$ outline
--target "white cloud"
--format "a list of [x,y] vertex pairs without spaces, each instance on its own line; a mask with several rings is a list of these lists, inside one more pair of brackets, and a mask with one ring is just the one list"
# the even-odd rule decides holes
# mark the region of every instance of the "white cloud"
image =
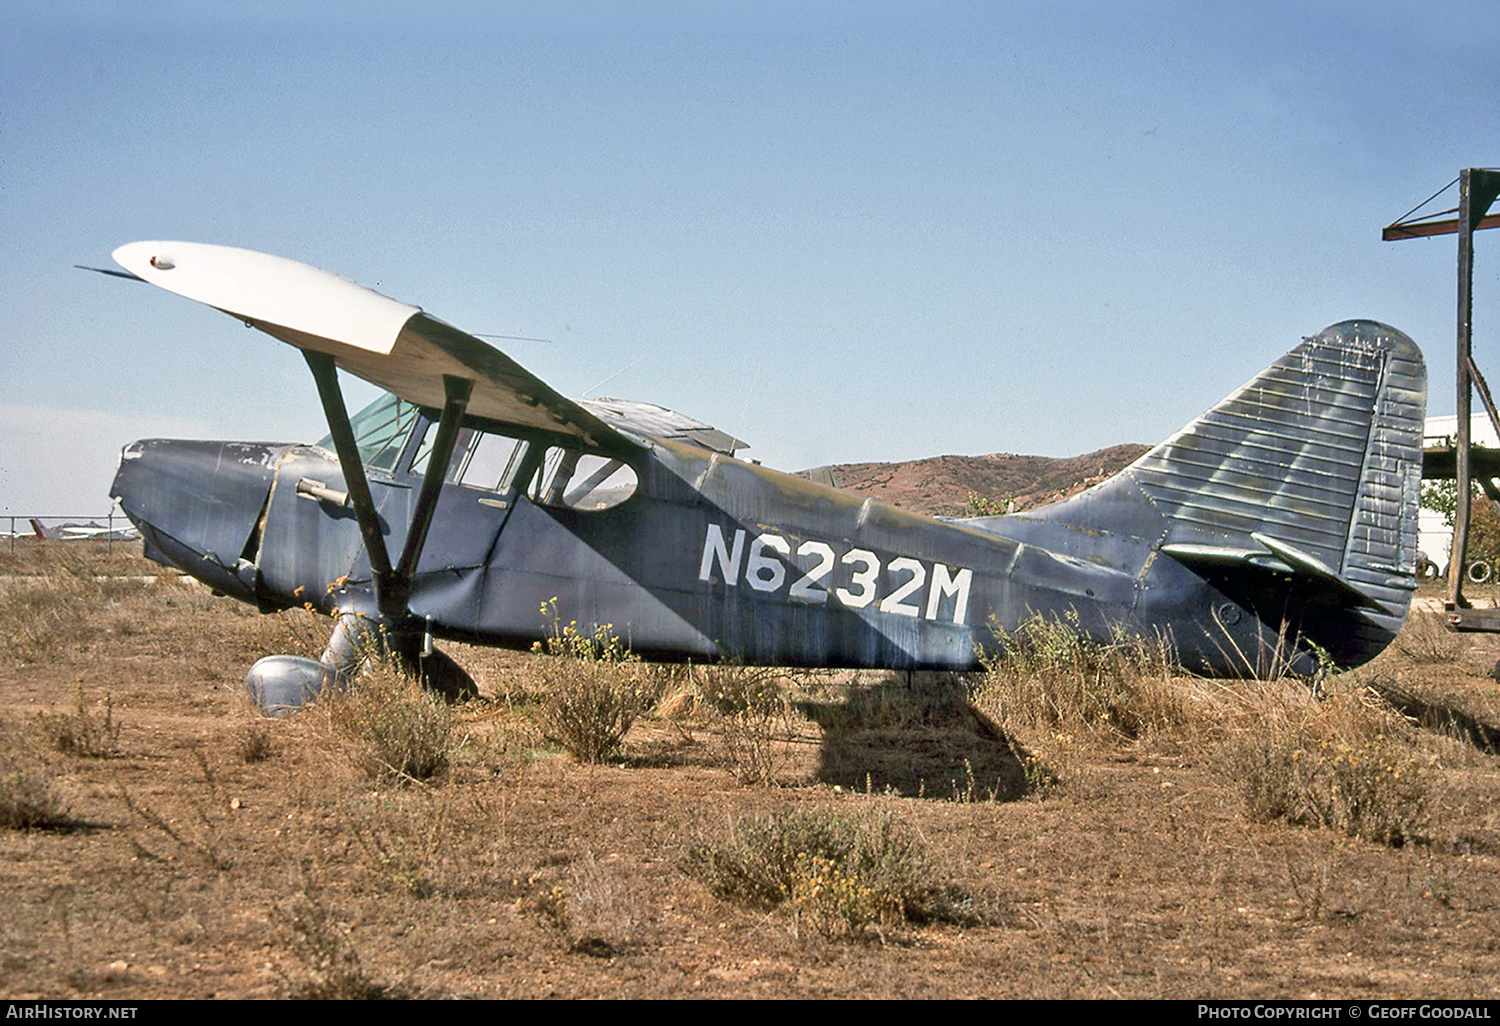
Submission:
[[31,404],[0,403],[0,515],[26,515],[95,516],[108,511],[111,502],[108,493],[123,445],[142,437],[203,437],[210,433],[208,420],[151,410],[126,414]]

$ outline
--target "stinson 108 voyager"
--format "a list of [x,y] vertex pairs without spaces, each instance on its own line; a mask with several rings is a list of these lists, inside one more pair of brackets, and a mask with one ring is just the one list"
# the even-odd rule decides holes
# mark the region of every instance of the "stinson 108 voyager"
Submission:
[[[610,624],[642,658],[825,667],[971,670],[996,634],[1043,616],[1105,643],[1123,634],[1164,639],[1190,671],[1231,677],[1361,664],[1385,648],[1404,621],[1414,589],[1426,373],[1420,351],[1404,333],[1374,321],[1345,320],[1312,336],[1115,477],[1055,505],[1002,516],[955,519],[923,516],[734,458],[745,443],[683,415],[639,401],[566,399],[489,344],[409,305],[298,262],[225,246],[155,241],[123,245],[113,256],[129,275],[213,307],[301,350],[314,376],[331,435],[322,445],[147,439],[126,447],[112,490],[153,557],[265,611],[311,605],[340,618],[323,660],[270,656],[251,670],[250,689],[268,710],[290,709],[349,671],[371,631],[442,689],[473,685],[432,639],[527,648],[544,636],[543,602],[583,626]],[[338,367],[389,392],[351,418],[341,396]]]

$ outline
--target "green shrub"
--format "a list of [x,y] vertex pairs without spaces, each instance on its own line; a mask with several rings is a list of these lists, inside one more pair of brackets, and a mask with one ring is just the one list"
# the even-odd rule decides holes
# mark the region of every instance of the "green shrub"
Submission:
[[548,638],[533,647],[541,657],[535,669],[543,684],[544,697],[537,717],[545,739],[561,746],[581,762],[602,763],[613,757],[636,718],[652,705],[657,695],[657,680],[633,656],[609,624],[596,625],[591,633],[580,632],[575,621],[561,623],[554,599],[541,605],[542,614],[552,621]]

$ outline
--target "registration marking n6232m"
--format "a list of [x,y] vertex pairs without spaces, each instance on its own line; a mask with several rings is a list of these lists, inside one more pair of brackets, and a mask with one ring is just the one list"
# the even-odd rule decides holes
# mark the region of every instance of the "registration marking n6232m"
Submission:
[[[745,529],[735,529],[730,539],[718,524],[707,525],[698,578],[708,583],[719,579],[729,586],[738,586],[742,579],[755,592],[776,593],[788,584],[788,569],[799,573],[787,587],[788,600],[801,604],[827,605],[831,594],[838,604],[849,609],[864,609],[878,600],[878,612],[937,621],[945,599],[953,599],[951,623],[965,624],[972,580],[972,568],[953,568],[941,563],[927,563],[911,557],[897,556],[884,565],[879,556],[867,549],[851,548],[839,555],[830,542],[807,538],[794,548],[788,539],[773,532],[763,532],[748,541]],[[883,577],[889,577],[890,590],[880,598]],[[842,580],[832,583],[836,573]]]

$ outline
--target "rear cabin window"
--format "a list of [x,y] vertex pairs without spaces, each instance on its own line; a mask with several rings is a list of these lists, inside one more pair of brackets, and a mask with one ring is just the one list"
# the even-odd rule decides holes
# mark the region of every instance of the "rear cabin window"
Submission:
[[555,446],[548,449],[528,488],[528,496],[540,505],[568,508],[583,511],[605,510],[621,504],[634,494],[638,486],[638,475],[624,460],[564,447]]

